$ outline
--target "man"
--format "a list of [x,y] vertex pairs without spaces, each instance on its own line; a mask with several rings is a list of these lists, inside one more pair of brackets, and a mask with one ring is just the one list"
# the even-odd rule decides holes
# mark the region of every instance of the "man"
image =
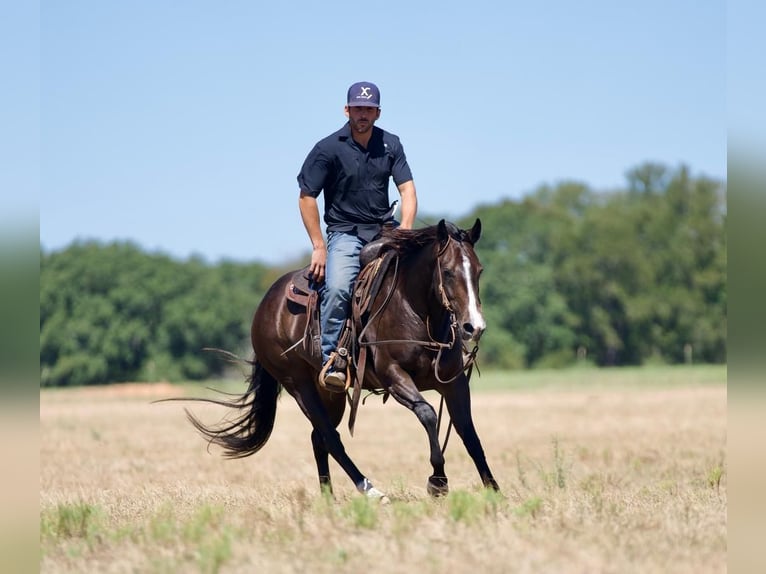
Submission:
[[[359,256],[362,247],[376,236],[384,223],[393,221],[393,207],[389,205],[388,186],[391,177],[401,196],[401,228],[412,229],[417,209],[416,190],[403,148],[398,137],[374,125],[380,115],[380,93],[377,86],[369,82],[357,82],[348,89],[345,113],[348,121],[341,129],[318,142],[308,155],[297,178],[300,188],[299,206],[302,219],[313,247],[309,272],[315,282],[322,283],[320,312],[322,361],[325,366],[335,350],[344,324],[349,313],[352,287],[360,269]],[[324,387],[343,391],[346,376],[344,372],[333,370],[331,365],[325,372]],[[324,219],[327,230],[327,244],[322,235],[317,198],[324,191]]]

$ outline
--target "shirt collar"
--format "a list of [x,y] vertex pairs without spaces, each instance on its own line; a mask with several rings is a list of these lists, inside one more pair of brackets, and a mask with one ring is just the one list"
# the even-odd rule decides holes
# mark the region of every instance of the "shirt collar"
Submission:
[[352,136],[349,122],[345,122],[347,123],[338,131],[338,136],[341,141],[346,141],[353,138]]
[[[358,145],[353,139],[350,127],[350,123],[346,121],[346,124],[337,132],[339,141],[344,141],[352,145]],[[372,133],[370,141],[371,146],[373,142],[378,137],[378,133],[382,134],[377,126],[373,126]]]

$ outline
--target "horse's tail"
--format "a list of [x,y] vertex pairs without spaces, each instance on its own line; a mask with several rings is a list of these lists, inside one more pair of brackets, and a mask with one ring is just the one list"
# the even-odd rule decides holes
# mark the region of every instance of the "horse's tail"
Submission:
[[212,444],[216,444],[224,449],[224,456],[228,458],[243,458],[254,454],[262,448],[270,437],[275,421],[277,402],[281,389],[280,383],[256,360],[252,362],[252,373],[247,379],[249,386],[245,393],[232,400],[198,399],[202,401],[229,407],[236,411],[234,418],[228,419],[216,426],[208,426],[204,424],[187,409],[185,409],[187,417],[193,426]]

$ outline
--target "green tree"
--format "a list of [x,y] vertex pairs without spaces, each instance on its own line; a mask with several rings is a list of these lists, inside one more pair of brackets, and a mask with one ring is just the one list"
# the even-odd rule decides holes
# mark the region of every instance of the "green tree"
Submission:
[[221,372],[226,365],[214,355],[202,351],[203,347],[216,347],[237,352],[245,348],[249,333],[249,319],[263,292],[260,286],[267,268],[258,264],[244,265],[224,262],[211,267],[198,259],[180,262],[163,255],[145,253],[131,243],[102,244],[88,242],[74,244],[64,251],[41,255],[40,320],[41,385],[89,384],[133,380],[157,380],[202,379]]

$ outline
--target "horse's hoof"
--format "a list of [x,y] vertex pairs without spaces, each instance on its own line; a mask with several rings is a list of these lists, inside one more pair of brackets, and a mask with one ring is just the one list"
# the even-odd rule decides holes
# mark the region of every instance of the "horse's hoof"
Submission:
[[381,491],[374,487],[371,487],[363,493],[370,499],[379,499],[381,500],[386,499],[387,501],[387,496]]
[[384,493],[373,486],[369,480],[365,478],[356,488],[368,498],[379,500],[382,504],[386,504],[390,502],[388,498]]
[[388,496],[382,493],[379,493],[383,495],[382,496],[376,497],[371,497],[372,499],[377,501],[380,505],[387,505],[391,503],[391,501]]
[[430,476],[427,483],[427,490],[429,495],[433,497],[438,497],[447,495],[449,491],[448,481],[447,477]]

